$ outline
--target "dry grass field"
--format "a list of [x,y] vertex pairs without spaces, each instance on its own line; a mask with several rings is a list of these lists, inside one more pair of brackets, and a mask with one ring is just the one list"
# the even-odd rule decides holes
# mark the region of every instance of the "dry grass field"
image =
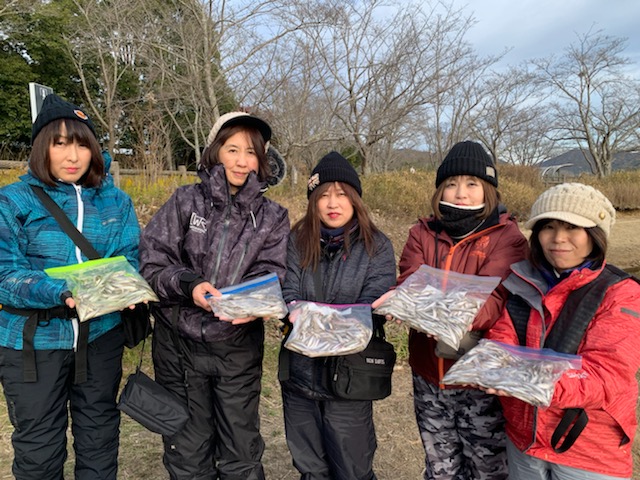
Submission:
[[[375,461],[376,472],[380,480],[411,480],[419,478],[423,462],[423,455],[413,415],[410,370],[406,363],[406,331],[403,326],[391,325],[388,329],[388,336],[395,342],[401,358],[394,373],[393,392],[389,398],[375,403],[375,417],[378,445]],[[280,391],[276,376],[276,367],[279,338],[277,325],[269,323],[267,327],[261,412],[262,431],[266,444],[266,451],[263,459],[268,479],[273,480],[298,478],[286,447],[282,417]],[[370,204],[376,223],[392,239],[397,256],[401,250],[412,222],[424,208],[433,179],[417,177],[399,180],[408,183],[397,185],[386,184],[381,180],[366,180],[364,191],[377,191],[375,196],[365,196],[365,200]],[[168,478],[162,464],[162,448],[160,436],[147,431],[123,414],[121,428],[120,468],[119,479],[144,480],[163,480]],[[634,213],[621,213],[612,233],[609,262],[636,272],[640,271],[640,209]],[[130,183],[122,186],[135,200],[140,220],[143,225],[176,185],[161,185],[155,190]],[[508,207],[521,217],[542,187],[526,180],[517,183],[502,176],[501,187],[504,198],[514,200]],[[11,474],[12,451],[10,442],[11,426],[7,418],[4,402],[0,402],[0,480],[13,478]],[[298,193],[294,195],[286,190],[280,193],[274,190],[274,197],[289,209],[293,221],[300,217],[306,205],[306,197]],[[137,350],[126,352],[124,363],[126,373],[131,373],[137,360]],[[634,454],[636,466],[634,479],[640,480],[640,443],[636,440]],[[66,478],[72,478],[73,455],[71,446]],[[151,374],[150,351],[145,353],[145,370]],[[636,178],[628,183],[638,185]],[[636,187],[629,192],[637,192]]]

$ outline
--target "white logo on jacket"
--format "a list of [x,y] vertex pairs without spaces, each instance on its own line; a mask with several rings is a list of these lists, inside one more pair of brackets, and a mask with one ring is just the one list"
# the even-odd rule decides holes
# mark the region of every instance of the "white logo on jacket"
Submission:
[[205,218],[197,215],[195,212],[192,212],[190,219],[189,225],[189,229],[201,233],[205,233],[207,229],[207,222]]

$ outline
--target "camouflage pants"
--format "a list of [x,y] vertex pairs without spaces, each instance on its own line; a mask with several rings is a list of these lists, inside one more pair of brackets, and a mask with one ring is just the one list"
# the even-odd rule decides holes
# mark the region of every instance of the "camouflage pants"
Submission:
[[414,404],[417,423],[426,455],[424,476],[424,480],[496,480],[507,479],[506,438],[502,413],[498,398],[477,390],[465,389],[442,390],[414,373],[413,377],[414,393]]

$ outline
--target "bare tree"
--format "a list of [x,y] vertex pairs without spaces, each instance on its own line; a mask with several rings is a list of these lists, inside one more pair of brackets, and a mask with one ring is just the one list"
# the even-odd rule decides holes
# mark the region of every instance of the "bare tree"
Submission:
[[73,24],[75,29],[67,34],[71,56],[75,65],[85,96],[93,118],[106,132],[108,147],[113,152],[122,133],[122,127],[127,109],[138,101],[136,69],[137,48],[134,41],[133,31],[141,24],[135,20],[141,11],[137,0],[112,0],[108,2],[97,2],[93,0],[72,0],[77,9],[77,21]]
[[518,132],[532,133],[533,126],[543,127],[536,119],[544,112],[538,104],[545,99],[540,93],[540,89],[535,80],[535,76],[524,68],[510,67],[505,70],[491,73],[479,88],[478,95],[479,101],[468,117],[469,129],[475,138],[482,142],[490,152],[494,159],[501,159],[503,151],[509,151],[512,146],[510,142],[518,138]]
[[500,59],[501,55],[482,58],[478,56],[470,45],[464,39],[468,30],[476,21],[471,17],[463,16],[461,11],[452,12],[455,28],[448,36],[438,40],[434,53],[434,71],[433,94],[429,103],[425,106],[422,116],[422,128],[417,129],[424,138],[424,142],[432,153],[432,158],[442,159],[452,145],[471,136],[469,129],[469,116],[482,100],[482,80],[492,66]]
[[[321,156],[349,136],[338,126],[334,116],[336,101],[332,101],[330,93],[324,91],[324,83],[313,59],[316,54],[314,47],[301,32],[305,28],[312,28],[313,21],[319,22],[319,15],[312,20],[298,14],[297,8],[308,8],[307,3],[293,6],[289,3],[288,10],[283,7],[279,12],[287,14],[278,16],[279,31],[290,31],[290,35],[268,44],[263,41],[263,47],[251,56],[250,68],[238,70],[253,73],[248,79],[233,73],[230,79],[238,96],[245,104],[256,106],[256,112],[270,122],[274,131],[273,141],[290,166],[308,172]],[[291,27],[299,29],[293,32]]]
[[147,75],[145,85],[146,95],[152,97],[157,108],[163,111],[183,140],[199,155],[201,142],[220,113],[220,103],[224,103],[223,97],[227,97],[228,104],[232,102],[232,96],[221,74],[220,67],[220,20],[214,9],[214,2],[201,2],[197,0],[171,0],[147,5],[146,16],[149,20],[147,28],[136,36],[142,46]]
[[260,109],[264,100],[253,96],[251,105],[247,103],[248,95],[261,80],[270,61],[269,47],[279,42],[292,30],[298,29],[299,25],[287,25],[277,31],[264,27],[273,24],[272,20],[283,6],[265,0],[257,2],[228,2],[224,0],[169,0],[153,5],[146,14],[154,20],[139,37],[140,43],[145,45],[145,61],[148,65],[148,88],[154,92],[156,101],[170,118],[183,141],[193,148],[199,160],[202,141],[219,115],[240,106],[250,110]]
[[516,130],[506,130],[503,136],[503,140],[505,147],[502,154],[499,159],[514,165],[520,165],[531,166],[544,161],[552,157],[556,148],[555,144],[549,135],[552,121],[544,106],[530,106],[527,111],[526,116],[531,115],[526,122],[522,122]]
[[610,173],[615,153],[638,147],[637,134],[640,124],[640,82],[627,76],[624,69],[631,62],[622,55],[626,45],[626,39],[604,35],[600,31],[590,32],[578,36],[577,42],[569,46],[559,60],[553,57],[534,61],[539,73],[558,100],[551,103],[556,119],[556,140],[560,142],[576,142],[595,173],[602,178]]
[[315,76],[320,94],[325,96],[324,105],[332,113],[326,130],[335,132],[334,138],[341,136],[356,146],[364,173],[385,169],[394,145],[416,135],[407,125],[417,120],[424,106],[431,102],[437,93],[436,80],[445,70],[446,65],[454,62],[462,36],[468,25],[466,21],[460,22],[461,14],[451,9],[407,2],[390,3],[379,0],[367,0],[363,2],[347,2],[332,0],[298,5],[289,13],[307,22],[298,37],[305,47],[298,50],[305,55],[299,60],[308,64],[307,74]]

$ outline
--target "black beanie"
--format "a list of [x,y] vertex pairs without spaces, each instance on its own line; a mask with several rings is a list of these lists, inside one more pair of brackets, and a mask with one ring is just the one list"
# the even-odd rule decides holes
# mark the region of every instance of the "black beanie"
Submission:
[[359,196],[362,196],[362,190],[360,180],[357,173],[353,167],[343,156],[333,150],[322,158],[313,170],[308,181],[307,197],[309,197],[314,189],[323,183],[334,182],[340,182],[345,183],[353,187],[357,192]]
[[93,124],[88,116],[78,107],[64,100],[55,94],[51,93],[45,97],[40,111],[35,121],[32,126],[32,131],[31,142],[32,144],[38,134],[46,125],[55,120],[67,118],[79,121],[88,126],[97,139],[96,131]]
[[437,171],[435,186],[437,187],[447,178],[454,176],[463,175],[475,176],[486,181],[497,188],[498,186],[497,172],[494,164],[490,156],[480,144],[472,141],[463,141],[454,145],[445,157]]

